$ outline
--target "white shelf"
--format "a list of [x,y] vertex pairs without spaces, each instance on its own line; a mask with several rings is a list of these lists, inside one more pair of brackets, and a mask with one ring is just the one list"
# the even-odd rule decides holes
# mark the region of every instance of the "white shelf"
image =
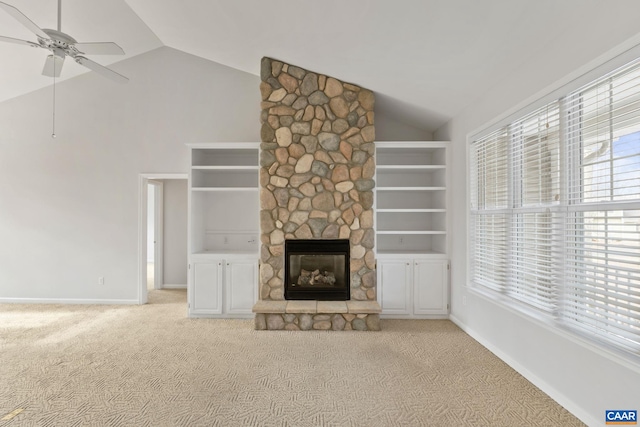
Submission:
[[377,187],[377,191],[441,191],[446,190],[446,187]]
[[248,169],[243,167],[230,169],[227,166],[224,170],[219,168],[195,169],[191,169],[191,188],[258,188],[259,176],[259,171],[255,168]]
[[191,149],[191,164],[192,168],[210,167],[225,168],[232,168],[236,170],[246,167],[257,168],[259,161],[259,144],[253,143],[223,143],[216,144],[216,148],[212,149],[213,144],[196,144],[190,145]]
[[416,209],[420,210],[431,209],[444,210],[446,207],[446,191],[442,190],[436,191],[424,191],[420,190],[402,191],[383,191],[377,191],[376,203],[376,207],[378,214],[388,209]]
[[260,253],[256,251],[228,250],[213,250],[211,251],[203,251],[195,252],[191,253],[191,257],[204,258],[222,258],[220,257],[228,258],[243,257],[250,256],[258,258]]
[[393,253],[430,254],[446,254],[446,234],[441,233],[437,234],[398,234],[395,232],[378,234],[376,241],[377,254]]
[[376,143],[376,245],[377,254],[425,255],[445,257],[447,250],[447,225],[446,192],[448,180],[447,175],[447,142],[424,142],[413,141],[409,142],[392,142]]
[[424,209],[401,208],[397,208],[389,209],[378,208],[377,211],[379,213],[445,213],[447,209],[432,209],[428,208]]
[[377,230],[377,234],[382,235],[442,235],[446,234],[446,231],[428,230]]
[[376,182],[378,186],[382,188],[415,187],[431,187],[442,188],[446,187],[446,171],[444,167],[409,167],[399,168],[394,166],[393,168],[379,169],[376,172]]
[[418,142],[376,143],[377,151],[377,168],[389,166],[394,167],[401,166],[446,166],[445,143],[429,142]]
[[190,183],[190,210],[189,251],[191,255],[224,256],[228,254],[235,254],[255,256],[259,251],[259,143],[213,143],[209,144],[191,144]]
[[258,192],[259,190],[258,188],[248,187],[192,187],[191,190],[195,192],[239,192],[237,191],[246,192]]
[[403,259],[409,256],[412,258],[435,258],[442,259],[446,258],[446,254],[444,252],[440,252],[431,250],[417,250],[395,249],[389,249],[387,250],[377,251],[378,259]]
[[376,165],[377,170],[439,170],[446,169],[446,165]]
[[227,166],[192,166],[192,170],[219,170],[223,171],[225,170],[229,171],[248,170],[259,170],[259,166],[242,165],[240,166],[231,166],[225,165]]

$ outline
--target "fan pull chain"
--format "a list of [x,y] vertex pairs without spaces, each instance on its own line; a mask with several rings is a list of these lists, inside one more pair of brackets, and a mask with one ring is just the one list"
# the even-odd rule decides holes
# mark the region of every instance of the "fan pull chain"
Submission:
[[56,138],[55,130],[56,98],[56,63],[55,58],[54,56],[53,67],[53,104],[52,125],[52,138]]
[[[52,138],[56,138],[55,130],[56,98],[56,67],[57,63],[56,58],[56,53],[57,52],[53,51],[53,95],[53,102],[52,125]],[[61,6],[62,0],[58,0],[58,9],[57,24],[57,28],[58,32],[61,32]]]
[[[57,63],[56,58],[56,50],[52,51],[53,55],[52,57],[53,61],[53,101],[52,124],[52,138],[56,139],[55,128],[56,101],[56,67]],[[58,0],[58,6],[57,27],[57,31],[61,33],[61,6],[62,0]]]

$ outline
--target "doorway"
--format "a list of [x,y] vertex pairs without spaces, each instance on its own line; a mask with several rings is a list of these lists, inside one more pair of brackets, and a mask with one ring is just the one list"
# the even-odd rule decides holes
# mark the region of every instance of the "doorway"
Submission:
[[[149,290],[186,287],[186,278],[184,284],[172,282],[166,284],[166,262],[171,262],[169,274],[175,277],[175,271],[187,273],[186,248],[187,222],[186,216],[187,206],[187,174],[140,174],[139,179],[139,225],[138,229],[139,253],[138,304],[144,304],[148,302],[148,294]],[[165,188],[175,188],[175,184],[180,184],[184,191],[184,198],[176,205],[171,203],[169,214],[170,224],[166,224],[167,214],[166,210],[168,201],[165,192]],[[176,222],[175,208],[179,208],[184,211]],[[176,244],[176,234],[184,239],[184,249],[181,244]],[[166,238],[168,231],[171,238],[168,243]],[[170,258],[164,256],[168,251]]]

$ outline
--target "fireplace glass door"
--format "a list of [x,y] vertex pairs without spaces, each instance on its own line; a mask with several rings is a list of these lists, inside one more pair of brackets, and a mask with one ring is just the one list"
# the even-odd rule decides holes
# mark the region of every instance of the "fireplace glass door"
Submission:
[[325,240],[286,240],[285,245],[285,299],[290,300],[349,300],[349,239],[327,239]]

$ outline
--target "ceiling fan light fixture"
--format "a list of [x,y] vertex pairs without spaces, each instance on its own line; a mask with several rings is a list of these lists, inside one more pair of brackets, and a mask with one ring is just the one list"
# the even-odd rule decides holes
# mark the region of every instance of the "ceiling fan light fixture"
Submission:
[[47,56],[43,70],[42,75],[49,77],[60,77],[61,72],[64,62],[64,54],[60,55],[60,53],[54,51],[54,53]]

